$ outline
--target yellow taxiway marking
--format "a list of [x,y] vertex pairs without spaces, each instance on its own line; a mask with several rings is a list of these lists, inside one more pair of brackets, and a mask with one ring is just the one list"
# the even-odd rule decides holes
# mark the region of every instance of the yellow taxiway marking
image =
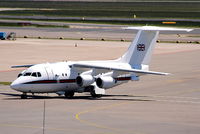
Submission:
[[[109,105],[96,108],[95,108],[88,110],[83,111],[76,114],[75,118],[81,122],[90,126],[93,126],[97,128],[107,129],[109,130],[116,131],[114,132],[106,133],[109,134],[115,134],[116,132],[120,132],[120,130],[118,129],[105,126],[101,125],[88,121],[81,119],[80,120],[80,115],[81,115],[92,112],[99,110],[103,110],[108,109],[110,108],[119,106],[131,103],[132,102],[125,102],[121,103],[117,103]],[[11,127],[26,128],[41,129],[42,129],[42,126],[27,125],[23,124],[18,124],[4,123],[0,123],[0,126]],[[48,130],[61,131],[65,131],[63,132],[69,131],[69,129],[55,128],[47,127],[44,129]],[[134,134],[143,134],[138,132],[136,132],[138,133],[134,132]],[[86,132],[82,130],[80,130],[82,131],[78,130],[81,132]],[[132,132],[129,133],[133,134]]]
[[[200,98],[193,97],[189,97],[185,96],[187,97],[181,96],[170,96],[158,95],[152,96],[154,95],[148,97],[154,97],[163,98],[167,98],[180,99],[187,99],[196,100],[200,100]],[[200,92],[200,89],[199,90]]]
[[[181,90],[181,87],[180,90],[176,91],[178,90],[174,91],[173,92],[173,93],[171,97],[175,95],[188,94],[186,93],[200,92],[200,89],[193,89],[183,90],[185,91]],[[179,83],[184,83],[188,81],[187,79],[175,79],[173,80],[168,80],[167,79],[166,84],[179,84],[177,83],[181,84]],[[155,96],[164,96],[163,93],[162,94],[158,94]],[[194,97],[189,97],[192,98]],[[175,96],[177,97],[179,96]],[[187,96],[186,98],[188,98]]]
[[[179,91],[175,90],[177,91],[174,91],[172,95],[179,95],[189,93],[196,92],[200,92],[200,89],[189,89],[185,91],[184,91],[180,89]],[[171,83],[169,84],[174,84],[187,82],[187,80],[183,79],[185,80],[181,79],[177,79],[173,80],[169,80],[168,79],[167,84]]]
[[167,80],[167,83],[181,83],[185,82],[185,80],[177,79],[173,80]]
[[43,128],[38,126],[33,126],[29,125],[31,126],[27,125],[22,125],[12,124],[8,124],[4,123],[6,124],[0,124],[0,126],[13,127],[18,127],[22,128],[20,127],[27,128]]
[[[183,96],[174,96],[177,95],[185,94],[189,93],[198,92],[200,93],[200,89],[194,89],[192,90],[188,89],[187,91],[180,91],[174,92],[171,96],[167,95],[166,96],[164,95],[151,95],[147,97],[151,97],[156,99],[155,100],[156,101],[170,102],[177,103],[189,103],[196,104],[200,104],[200,98],[195,97]],[[155,98],[163,98],[165,99],[157,99]]]
[[81,122],[89,125],[92,126],[99,128],[108,129],[113,130],[117,130],[119,129],[112,128],[105,126],[101,125],[88,121],[81,119],[80,116],[81,115],[88,113],[93,112],[100,110],[103,110],[118,106],[123,105],[130,103],[131,102],[125,102],[121,103],[113,104],[109,105],[96,108],[91,108],[93,109],[83,111],[76,114],[75,117],[75,118]]
[[186,91],[178,91],[174,93],[175,95],[186,94],[187,93],[200,92],[200,89],[189,89]]
[[[105,106],[100,107],[96,108],[91,108],[93,109],[83,111],[76,114],[75,113],[75,118],[79,121],[84,124],[88,124],[86,125],[92,126],[98,128],[110,130],[117,132],[120,132],[120,129],[108,127],[108,126],[101,125],[90,121],[85,120],[80,118],[81,115],[97,111],[102,110],[108,109],[119,106],[129,104],[133,102],[124,102],[122,103],[116,103]],[[135,134],[144,134],[140,132],[129,132],[132,134],[134,133]],[[121,132],[122,134],[122,131]]]
[[196,104],[200,104],[199,100],[198,102],[192,101],[188,101],[174,100],[157,100],[155,101],[165,102],[178,103],[189,103]]

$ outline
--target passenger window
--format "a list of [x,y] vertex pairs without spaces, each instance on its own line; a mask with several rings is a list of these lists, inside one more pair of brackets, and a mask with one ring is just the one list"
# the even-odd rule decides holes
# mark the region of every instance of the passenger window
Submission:
[[36,77],[37,77],[36,71],[35,73],[34,71],[31,75],[31,76]]
[[41,73],[39,72],[37,72],[38,77],[41,77]]
[[25,76],[31,76],[31,74],[32,73],[28,72],[23,75]]
[[67,73],[65,73],[65,76],[67,76]]

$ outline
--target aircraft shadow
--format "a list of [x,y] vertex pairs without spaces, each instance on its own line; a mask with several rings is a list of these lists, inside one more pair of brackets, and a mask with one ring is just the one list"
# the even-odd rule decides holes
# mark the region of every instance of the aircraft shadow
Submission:
[[[147,96],[142,96],[126,95],[104,95],[100,98],[94,98],[89,95],[83,96],[73,96],[75,97],[68,99],[70,98],[66,98],[63,96],[50,96],[34,95],[27,95],[28,98],[24,100],[35,99],[58,99],[75,100],[96,100],[94,101],[103,100],[114,100],[131,101],[154,101],[152,100],[145,99],[145,97],[149,97]],[[9,93],[0,93],[1,95],[10,96],[14,96],[11,98],[4,98],[4,100],[21,100],[21,94]],[[140,96],[141,98],[141,99],[139,98]]]

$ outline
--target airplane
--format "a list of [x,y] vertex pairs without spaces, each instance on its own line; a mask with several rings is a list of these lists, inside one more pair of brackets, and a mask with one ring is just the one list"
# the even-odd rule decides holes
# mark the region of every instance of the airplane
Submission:
[[138,81],[140,76],[147,75],[168,75],[169,73],[149,71],[149,65],[154,47],[160,31],[184,31],[189,32],[194,29],[187,29],[173,28],[150,26],[142,26],[140,27],[129,27],[124,29],[138,30],[135,38],[130,45],[128,49],[120,58],[113,60],[91,61],[68,61],[64,62],[48,63],[28,65],[22,65],[12,66],[12,68],[28,68],[22,71],[18,76],[18,78],[11,83],[10,87],[17,91],[22,92],[21,99],[26,99],[28,93],[56,93],[59,95],[64,95],[68,98],[72,98],[76,92],[81,93],[85,92],[89,92],[93,98],[97,98],[101,97],[105,92],[106,90],[127,82],[130,81]]

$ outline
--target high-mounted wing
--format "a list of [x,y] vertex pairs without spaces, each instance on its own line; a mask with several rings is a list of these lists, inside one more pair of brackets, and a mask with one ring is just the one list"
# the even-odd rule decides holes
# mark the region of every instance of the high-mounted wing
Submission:
[[34,65],[35,64],[31,64],[29,65],[21,65],[11,66],[11,68],[28,68]]
[[132,73],[136,73],[140,75],[148,74],[155,75],[169,75],[169,73],[159,72],[152,71],[148,71],[136,69],[129,69],[117,67],[107,67],[99,65],[82,64],[79,63],[75,64],[73,64],[73,67],[85,68],[94,69],[98,69],[96,70],[101,69],[102,69],[110,71],[116,71],[123,72]]

